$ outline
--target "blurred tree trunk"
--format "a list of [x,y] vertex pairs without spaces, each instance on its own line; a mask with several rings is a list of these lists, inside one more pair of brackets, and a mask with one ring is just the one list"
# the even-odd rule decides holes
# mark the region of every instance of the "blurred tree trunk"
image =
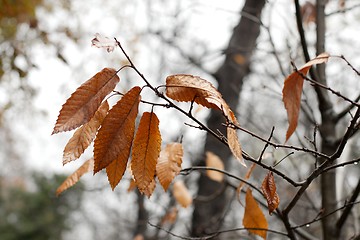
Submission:
[[[320,132],[322,137],[321,148],[322,153],[324,153],[330,156],[335,152],[338,145],[336,133],[336,121],[334,121],[334,106],[331,101],[328,91],[321,89],[317,89],[319,104],[319,108],[321,115],[322,122],[320,126]],[[322,214],[325,215],[337,209],[336,182],[336,171],[335,169],[321,175]],[[321,53],[325,52],[325,34],[326,30],[325,19],[325,10],[326,0],[316,0],[316,12],[317,38],[316,47],[317,55]],[[322,219],[322,223],[323,239],[333,240],[338,239],[339,235],[336,234],[336,225],[338,214],[333,214]],[[318,81],[325,86],[327,85],[325,70],[325,65],[321,63],[316,69]],[[335,161],[329,164],[336,164],[336,159]],[[321,162],[323,163],[323,158]]]
[[[226,57],[224,62],[214,75],[219,83],[218,88],[226,101],[235,112],[237,108],[242,87],[244,78],[249,73],[251,56],[256,46],[256,40],[260,33],[260,17],[262,9],[265,4],[265,0],[260,0],[256,1],[250,0],[246,0],[245,4],[242,10],[241,18],[238,24],[234,29],[232,35],[225,53]],[[192,236],[201,236],[218,231],[222,224],[224,213],[229,202],[229,198],[227,198],[226,186],[224,184],[210,180],[206,175],[202,173],[198,181],[198,197],[195,201],[194,210],[192,221]],[[211,151],[218,155],[224,162],[226,166],[229,166],[229,161],[231,154],[228,148],[210,135],[206,137],[205,151]],[[212,111],[208,120],[208,126],[212,129],[219,129],[225,136],[226,130],[219,123],[224,122],[224,118],[220,111]],[[201,165],[204,165],[204,161],[202,161]]]

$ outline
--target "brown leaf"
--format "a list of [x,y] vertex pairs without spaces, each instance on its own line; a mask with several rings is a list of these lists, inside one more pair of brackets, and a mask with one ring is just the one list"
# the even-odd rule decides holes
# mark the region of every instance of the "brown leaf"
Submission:
[[92,171],[94,166],[94,159],[92,158],[83,163],[74,173],[67,177],[65,181],[59,186],[56,192],[56,196],[59,196],[61,193],[77,183],[82,176],[86,173]]
[[156,187],[156,184],[155,177],[154,177],[149,184],[144,187],[146,188],[144,188],[142,193],[146,195],[149,199],[150,197],[154,191]]
[[236,158],[242,165],[246,167],[246,165],[242,157],[242,152],[241,147],[237,134],[236,129],[233,128],[229,126],[227,128],[227,138],[229,147],[231,151]]
[[[180,74],[178,75],[171,75],[166,78],[166,95],[172,99],[178,101],[192,102],[193,101],[199,104],[208,108],[217,109],[223,112],[224,115],[231,124],[232,122],[235,126],[239,126],[238,121],[230,108],[223,98],[219,91],[209,82],[199,77],[191,75]],[[234,155],[240,162],[242,164],[246,166],[242,158],[241,151],[241,147],[237,137],[235,129],[228,129],[228,136],[230,132],[230,141],[228,142],[230,149]]]
[[[206,154],[206,167],[215,168],[220,170],[224,170],[224,166],[223,162],[220,158],[220,157],[213,153],[209,151],[207,151]],[[224,178],[224,174],[221,172],[211,170],[207,170],[206,173],[209,178],[215,181],[222,182]]]
[[105,68],[99,72],[80,86],[70,97],[62,107],[56,123],[52,134],[64,131],[68,131],[76,128],[87,122],[92,118],[106,96],[114,89],[116,85],[120,80],[116,73],[116,70],[111,68]]
[[107,52],[112,52],[117,45],[115,39],[110,39],[101,35],[98,33],[96,33],[94,39],[92,39],[92,45],[90,46],[94,46],[98,48],[103,48],[107,50]]
[[265,230],[257,230],[260,229],[268,229],[268,223],[265,217],[258,204],[254,198],[253,196],[250,188],[248,188],[246,194],[246,203],[244,215],[243,220],[243,225],[248,231],[261,237],[266,240],[267,231]]
[[303,76],[307,75],[308,72],[312,65],[319,64],[327,62],[330,55],[326,53],[322,53],[315,58],[306,63],[303,67],[289,75],[285,80],[283,90],[282,89],[283,96],[283,100],[287,113],[289,125],[286,135],[286,141],[288,140],[296,129],[298,121],[299,114],[301,102],[301,98],[303,86],[304,78]]
[[276,186],[273,174],[270,170],[264,179],[261,188],[264,195],[267,201],[268,205],[269,214],[270,214],[278,207],[280,200],[278,195],[276,191]]
[[199,104],[206,107],[218,109],[222,110],[222,96],[214,86],[209,82],[197,76],[181,74],[177,75],[171,75],[166,78],[166,95],[171,98],[177,101],[184,101],[189,102],[194,101]]
[[175,207],[173,207],[169,209],[168,210],[161,220],[161,225],[168,223],[170,224],[174,224],[176,222],[178,214],[178,209]]
[[[248,180],[250,177],[252,173],[256,166],[256,162],[255,164],[254,162],[248,170],[244,178],[244,180]],[[237,194],[238,200],[242,206],[242,202],[240,201],[240,197],[241,191],[243,187],[245,184],[244,182],[240,182],[239,186],[237,188]]]
[[130,181],[129,186],[127,190],[127,192],[131,192],[132,191],[136,188],[136,184],[133,178],[131,178]]
[[312,22],[314,22],[315,24],[316,18],[316,6],[312,3],[308,1],[306,1],[301,7],[301,11],[302,21],[303,21],[305,25],[307,25]]
[[65,147],[63,154],[63,165],[76,159],[78,159],[85,150],[91,143],[94,139],[97,131],[105,117],[109,109],[109,106],[106,100],[99,108],[89,122],[83,125],[83,126],[76,130],[74,134]]
[[161,148],[161,136],[159,128],[159,121],[155,113],[151,112],[144,112],[141,118],[137,132],[134,140],[132,152],[132,158],[130,166],[136,183],[140,192],[143,193],[148,186],[154,179],[156,168],[157,161]]
[[221,93],[208,81],[197,76],[181,74],[176,75],[171,75],[166,78],[166,95],[174,100],[182,102],[182,101],[189,102],[193,101],[199,104],[208,108],[217,109],[223,112],[226,117],[230,120],[230,113],[231,111],[228,105],[222,97]]
[[134,137],[135,121],[138,111],[138,107],[141,96],[140,97],[141,88],[137,86],[127,92],[108,113],[104,120],[100,129],[99,130],[94,143],[94,157],[95,163],[94,170],[94,174],[106,167],[109,182],[113,190],[124,174],[129,156],[132,143]]
[[183,181],[179,180],[179,181],[174,182],[173,187],[173,195],[175,199],[182,207],[186,208],[190,205],[192,204],[192,198],[190,194]]
[[181,169],[182,160],[183,154],[183,149],[182,144],[178,143],[170,143],[172,144],[167,144],[167,145],[160,153],[160,154],[156,168],[156,173],[160,183],[164,189],[166,192],[170,184],[175,177],[177,175],[178,175]]

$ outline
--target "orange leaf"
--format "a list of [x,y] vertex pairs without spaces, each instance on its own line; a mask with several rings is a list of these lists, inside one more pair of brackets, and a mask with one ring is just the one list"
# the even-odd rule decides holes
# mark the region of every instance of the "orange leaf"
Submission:
[[273,174],[270,170],[264,179],[261,188],[264,195],[267,201],[268,205],[269,214],[270,214],[278,207],[280,200],[278,195],[276,191],[276,186]]
[[[219,91],[209,82],[199,77],[191,75],[180,74],[178,75],[171,75],[166,78],[166,95],[174,100],[179,101],[191,102],[193,101],[205,107],[210,108],[221,110],[227,119],[229,121],[238,127],[239,124],[234,114],[228,105],[222,97]],[[239,160],[242,165],[246,166],[242,158],[240,144],[237,137],[235,129],[228,129],[228,135],[230,135],[230,141],[228,141],[229,147],[235,157]]]
[[282,89],[283,96],[283,100],[287,113],[289,125],[286,135],[286,141],[288,140],[296,129],[298,121],[299,114],[301,102],[301,98],[303,86],[304,78],[303,76],[307,75],[308,72],[312,65],[319,64],[327,62],[330,55],[326,53],[322,53],[315,58],[306,63],[303,67],[289,75],[285,80],[283,90]]
[[133,178],[131,178],[130,181],[129,186],[127,190],[127,192],[131,192],[132,191],[136,188],[136,184]]
[[[250,177],[252,173],[252,172],[256,166],[256,162],[255,164],[254,162],[248,170],[245,176],[244,180],[248,180]],[[245,184],[244,182],[240,182],[240,183],[237,189],[238,199],[238,200],[242,206],[242,204],[240,200],[240,194],[242,189]]]
[[160,154],[156,168],[156,173],[160,183],[166,192],[170,184],[175,177],[177,175],[178,175],[181,169],[182,159],[183,155],[183,151],[182,144],[178,143],[171,143],[166,146],[160,153]]
[[92,158],[83,163],[74,173],[67,177],[63,183],[59,186],[56,192],[56,196],[59,196],[61,193],[77,183],[82,176],[86,173],[92,171],[94,166],[94,159]]
[[138,111],[138,107],[141,96],[140,97],[141,88],[137,86],[127,92],[108,113],[104,120],[95,140],[94,145],[94,159],[95,163],[94,170],[94,174],[106,167],[109,182],[113,190],[119,182],[125,172],[127,163],[130,153],[130,151],[134,135],[135,125],[135,121]]
[[173,186],[173,195],[175,199],[182,207],[186,208],[190,205],[192,204],[192,198],[190,194],[183,181],[176,181]]
[[106,100],[100,107],[95,114],[88,123],[84,124],[83,126],[76,130],[74,134],[65,147],[63,155],[63,165],[76,159],[78,159],[85,150],[91,143],[94,139],[97,131],[105,117],[109,109],[109,106]]
[[222,100],[222,96],[214,86],[209,82],[199,77],[191,75],[180,74],[178,75],[171,75],[166,78],[166,95],[171,98],[177,101],[184,101],[189,102],[194,101],[201,105],[209,108],[222,109],[221,104]]
[[154,191],[156,187],[156,185],[155,176],[148,185],[144,188],[142,193],[146,195],[149,199],[150,197]]
[[221,93],[208,81],[197,76],[181,74],[176,75],[171,75],[166,78],[166,95],[174,100],[179,101],[191,102],[193,101],[199,104],[208,108],[217,109],[223,112],[227,118],[231,118],[230,115],[231,110],[225,101],[222,97]]
[[264,215],[255,199],[254,199],[251,191],[248,187],[246,194],[246,202],[245,211],[243,219],[243,225],[248,231],[261,237],[266,240],[267,231],[265,230],[258,230],[261,229],[268,229],[268,223]]
[[175,207],[173,207],[169,209],[168,210],[161,220],[161,223],[162,225],[167,223],[172,224],[174,224],[176,221],[178,214],[178,209]]
[[132,158],[130,166],[136,183],[140,192],[144,194],[144,191],[148,186],[154,179],[156,168],[157,159],[158,159],[161,147],[161,135],[159,129],[159,121],[155,113],[151,112],[145,112],[142,116],[139,125],[134,141],[133,145],[132,154]]
[[76,128],[87,122],[92,118],[99,107],[104,98],[114,89],[116,85],[120,80],[116,73],[116,70],[111,68],[105,68],[99,72],[80,86],[70,97],[62,107],[56,123],[52,134],[64,131],[68,131]]
[[[207,151],[206,154],[206,167],[215,168],[220,170],[224,170],[224,165],[222,161],[219,156],[209,151]],[[207,170],[206,173],[209,178],[215,181],[222,182],[224,177],[224,174],[220,172],[211,170]]]
[[231,151],[236,158],[242,165],[246,167],[246,165],[242,157],[242,152],[241,147],[237,134],[236,129],[233,128],[229,126],[227,128],[227,138],[229,147]]

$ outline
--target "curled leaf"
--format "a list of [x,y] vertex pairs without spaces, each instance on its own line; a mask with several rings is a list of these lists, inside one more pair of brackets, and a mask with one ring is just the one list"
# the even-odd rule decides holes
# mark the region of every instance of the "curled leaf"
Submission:
[[236,129],[233,128],[228,126],[227,129],[227,134],[228,144],[231,151],[238,161],[245,167],[246,167],[246,165],[242,157],[242,152],[241,147],[237,134]]
[[165,148],[160,152],[160,154],[156,168],[156,174],[158,178],[160,183],[164,189],[166,192],[170,184],[175,177],[177,175],[178,175],[181,169],[182,160],[183,154],[183,149],[182,144],[178,143],[169,143],[171,144],[167,144]]
[[191,102],[193,101],[205,107],[219,110],[223,112],[225,116],[229,119],[230,113],[231,112],[230,108],[223,98],[220,92],[208,81],[197,76],[182,74],[172,75],[166,78],[166,95],[174,100],[182,102]]
[[95,38],[91,40],[92,45],[90,45],[98,48],[102,48],[106,49],[109,53],[113,51],[114,51],[114,49],[117,45],[115,39],[110,39],[101,35],[98,33],[96,33],[95,36]]
[[105,68],[99,72],[80,86],[70,97],[62,107],[57,120],[52,134],[64,131],[68,131],[76,128],[82,125],[87,122],[92,118],[106,96],[114,89],[116,85],[120,80],[116,73],[116,70],[111,68]]
[[[235,126],[239,126],[238,120],[236,119],[235,115],[230,108],[223,98],[219,91],[209,82],[199,77],[191,75],[181,74],[176,75],[171,75],[166,78],[166,95],[172,99],[177,101],[194,102],[199,104],[208,108],[216,109],[222,111],[227,121],[235,125]],[[228,127],[228,140],[229,147],[235,157],[239,160],[242,165],[246,166],[242,158],[241,147],[236,134],[236,130],[232,128]]]
[[273,174],[270,170],[264,179],[261,188],[264,195],[267,201],[268,205],[269,214],[271,214],[278,206],[280,202],[279,196],[278,195],[276,191],[276,186]]
[[284,85],[282,92],[283,96],[283,100],[287,113],[289,126],[286,135],[286,141],[289,139],[296,129],[298,121],[299,114],[301,102],[301,98],[303,86],[304,78],[303,76],[307,75],[307,74],[312,65],[326,63],[330,55],[326,53],[322,53],[315,58],[311,60],[298,70],[289,75],[285,80]]

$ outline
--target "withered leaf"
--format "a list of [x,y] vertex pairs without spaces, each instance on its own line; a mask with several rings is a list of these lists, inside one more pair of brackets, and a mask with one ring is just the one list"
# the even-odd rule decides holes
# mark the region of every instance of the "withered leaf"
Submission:
[[183,149],[182,144],[178,143],[169,143],[171,144],[167,144],[165,148],[160,152],[160,154],[156,168],[156,173],[160,183],[164,189],[166,192],[170,184],[175,177],[177,175],[178,175],[181,169],[182,160],[183,154]]
[[98,48],[102,48],[106,49],[109,53],[113,51],[114,51],[114,49],[117,45],[115,39],[110,39],[101,35],[98,33],[96,33],[94,39],[92,39],[92,46],[94,46]]
[[[205,164],[206,162],[206,167],[215,168],[215,169],[224,170],[224,166],[223,161],[220,159],[221,158],[212,152],[208,151],[206,153],[206,157]],[[211,170],[207,170],[206,173],[209,178],[215,181],[222,182],[224,178],[224,174],[221,172]]]
[[278,195],[276,191],[276,186],[273,174],[270,170],[264,179],[261,188],[264,195],[267,201],[268,205],[269,214],[271,214],[278,206],[280,202],[279,196]]
[[283,96],[283,100],[287,113],[289,125],[286,135],[286,141],[289,139],[296,129],[298,121],[299,114],[301,102],[301,98],[303,86],[304,78],[303,76],[307,75],[307,74],[312,65],[326,63],[330,55],[326,53],[322,53],[315,58],[306,63],[303,67],[289,75],[285,80],[284,85],[282,92]]
[[140,97],[141,88],[137,86],[127,92],[113,107],[105,118],[100,129],[99,130],[94,143],[94,157],[95,163],[94,170],[94,174],[105,167],[111,187],[114,189],[122,177],[126,169],[131,147],[133,141],[135,128],[135,120],[138,113],[138,107],[141,96]]
[[173,187],[173,195],[175,199],[182,207],[186,208],[190,205],[192,204],[192,199],[191,195],[188,190],[183,181],[179,180],[179,181],[174,182]]
[[85,124],[76,130],[74,134],[65,147],[63,154],[63,165],[79,158],[94,139],[96,135],[97,131],[106,115],[109,109],[109,106],[106,100],[99,108],[89,122]]
[[94,164],[94,159],[92,158],[83,163],[74,173],[67,177],[65,181],[59,186],[56,192],[57,197],[58,196],[64,191],[76,184],[85,173],[90,172],[93,170]]
[[145,193],[145,191],[154,179],[156,168],[156,166],[160,151],[161,147],[161,136],[159,128],[159,121],[155,113],[151,112],[144,112],[141,118],[137,132],[134,140],[132,152],[132,158],[130,166],[134,178],[138,188],[141,193]]
[[64,131],[68,131],[76,128],[82,125],[87,122],[92,118],[106,96],[114,89],[116,85],[120,80],[116,73],[116,70],[111,68],[105,68],[99,72],[80,86],[70,97],[62,107],[57,120],[52,134]]
[[248,229],[248,231],[261,237],[265,240],[267,235],[267,230],[258,230],[261,229],[268,229],[268,223],[265,217],[258,204],[254,198],[252,194],[252,192],[250,188],[248,188],[246,194],[246,203],[244,215],[243,220],[243,226]]

